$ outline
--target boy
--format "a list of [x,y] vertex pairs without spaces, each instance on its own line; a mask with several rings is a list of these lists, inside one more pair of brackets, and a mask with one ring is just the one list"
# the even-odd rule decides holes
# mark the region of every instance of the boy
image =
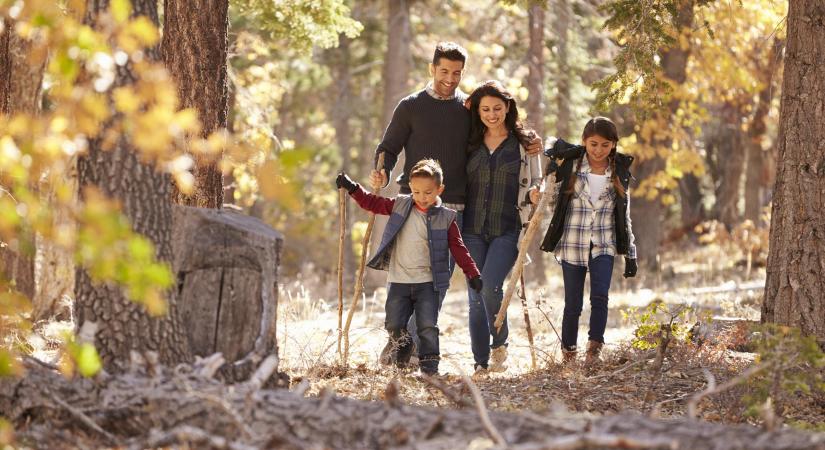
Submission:
[[[336,186],[347,190],[360,207],[371,212],[390,216],[377,252],[367,265],[372,268],[389,271],[385,326],[390,336],[392,352],[391,360],[403,367],[409,357],[410,345],[406,345],[409,338],[406,325],[412,314],[416,312],[416,323],[421,344],[419,349],[419,366],[422,374],[437,375],[439,359],[439,341],[437,323],[439,308],[439,295],[448,289],[450,280],[449,259],[450,252],[468,279],[468,286],[477,291],[482,290],[482,281],[478,270],[462,240],[456,220],[456,211],[444,207],[439,196],[444,190],[442,169],[435,160],[425,159],[415,164],[409,173],[410,195],[401,194],[391,199],[368,193],[342,172],[336,179]],[[398,348],[406,349],[400,354]]]

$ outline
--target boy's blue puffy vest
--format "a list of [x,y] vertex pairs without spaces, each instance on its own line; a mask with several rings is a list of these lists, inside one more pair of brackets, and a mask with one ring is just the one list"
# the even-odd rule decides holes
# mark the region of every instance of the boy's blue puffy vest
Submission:
[[[446,292],[450,282],[448,229],[457,216],[456,211],[437,205],[430,208],[427,213],[427,223],[428,245],[430,252],[431,271],[433,276],[433,284],[436,291]],[[396,197],[392,212],[385,228],[379,248],[368,264],[370,268],[388,271],[396,237],[409,216],[414,204],[411,196],[402,194]]]

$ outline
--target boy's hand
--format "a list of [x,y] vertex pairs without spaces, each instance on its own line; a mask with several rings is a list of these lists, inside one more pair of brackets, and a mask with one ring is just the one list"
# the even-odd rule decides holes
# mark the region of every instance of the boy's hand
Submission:
[[533,205],[537,205],[539,203],[540,199],[541,193],[538,188],[535,187],[530,189],[529,193],[529,197],[530,201]]
[[624,278],[631,278],[636,276],[637,270],[637,264],[636,259],[625,258],[625,270],[623,274]]
[[468,284],[470,288],[471,288],[477,292],[481,291],[483,287],[483,283],[481,278],[482,277],[478,276],[468,280]]
[[340,189],[345,189],[349,194],[355,191],[358,185],[343,172],[340,172],[336,179],[336,186]]
[[373,169],[370,173],[369,180],[370,178],[370,184],[375,191],[387,185],[387,177],[386,172],[383,168],[379,171]]

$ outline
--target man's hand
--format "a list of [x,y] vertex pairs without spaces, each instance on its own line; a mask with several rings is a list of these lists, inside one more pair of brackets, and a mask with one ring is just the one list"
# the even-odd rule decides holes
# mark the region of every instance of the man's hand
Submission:
[[530,133],[531,139],[526,148],[526,153],[527,151],[528,156],[533,156],[538,154],[543,151],[542,141],[540,137],[531,131]]
[[387,177],[385,169],[381,169],[380,172],[376,170],[372,170],[369,177],[370,183],[373,191],[377,191],[387,185]]
[[538,204],[540,199],[541,193],[537,187],[535,187],[530,189],[529,194],[530,201],[533,205],[537,205]]
[[636,276],[637,272],[637,264],[636,259],[625,258],[625,270],[623,274],[624,278],[631,278]]
[[356,190],[358,185],[351,179],[342,171],[338,175],[336,179],[336,186],[340,189],[345,189],[349,194]]
[[482,277],[478,276],[467,280],[469,281],[468,282],[468,286],[477,292],[481,291],[483,287],[483,283],[481,278]]

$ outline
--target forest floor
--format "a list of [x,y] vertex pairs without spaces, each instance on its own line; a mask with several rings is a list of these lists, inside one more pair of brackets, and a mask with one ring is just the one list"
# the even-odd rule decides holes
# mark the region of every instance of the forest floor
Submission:
[[[508,370],[476,381],[488,409],[503,411],[567,411],[595,415],[632,411],[659,417],[684,416],[690,397],[708,387],[708,375],[720,383],[734,378],[753,364],[757,354],[730,350],[744,336],[736,333],[722,335],[700,347],[688,340],[672,339],[662,366],[655,368],[656,350],[640,350],[630,345],[646,306],[658,302],[671,312],[682,310],[675,322],[688,327],[700,320],[731,317],[758,321],[765,276],[764,268],[746,269],[746,259],[717,246],[700,246],[688,251],[672,249],[659,275],[626,280],[621,277],[621,263],[614,273],[603,362],[597,370],[587,370],[580,364],[568,367],[560,365],[560,344],[553,327],[559,331],[564,297],[559,267],[552,259],[548,261],[547,281],[543,284],[528,281],[526,302],[531,320],[537,357],[536,368],[532,366],[521,300],[515,295],[508,310],[510,328]],[[310,395],[332,390],[339,395],[366,400],[381,400],[389,383],[397,379],[400,399],[408,404],[450,407],[468,406],[469,396],[460,375],[472,375],[473,360],[469,342],[466,290],[462,277],[456,274],[439,318],[442,376],[433,382],[418,376],[414,371],[382,367],[377,360],[386,340],[383,309],[384,289],[378,289],[362,303],[350,330],[351,346],[348,369],[341,365],[337,350],[337,299],[320,298],[300,280],[282,287],[278,327],[281,367],[291,378],[293,387],[302,384]],[[773,415],[747,414],[749,397],[757,388],[751,383],[745,383],[709,397],[699,405],[698,414],[706,420],[730,423],[775,421]],[[784,421],[825,431],[825,391],[814,389],[811,394],[784,393],[775,406]],[[586,345],[589,308],[586,300],[579,335],[579,347]],[[344,295],[346,304],[351,300],[349,288]]]

